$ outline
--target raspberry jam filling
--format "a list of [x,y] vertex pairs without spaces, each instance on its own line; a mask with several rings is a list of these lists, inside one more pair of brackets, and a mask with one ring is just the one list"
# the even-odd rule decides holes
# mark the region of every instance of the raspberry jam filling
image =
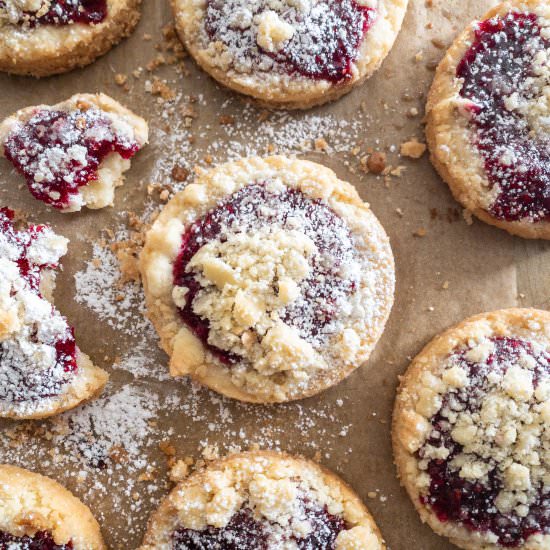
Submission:
[[258,2],[258,7],[252,12],[253,7],[239,0],[207,0],[205,23],[206,33],[211,41],[222,41],[237,62],[234,66],[253,68],[271,71],[274,61],[286,74],[296,74],[316,80],[325,80],[336,83],[352,77],[352,64],[357,58],[359,48],[364,37],[374,22],[376,10],[360,5],[353,0],[321,0],[301,11],[295,2],[286,2],[279,15],[284,22],[290,24],[295,29],[293,34],[279,51],[267,51],[257,44],[257,37],[252,21],[254,17],[270,8],[270,3],[265,1]]
[[460,95],[473,103],[469,108],[471,120],[476,129],[476,145],[484,162],[485,170],[491,188],[498,186],[499,191],[495,201],[489,209],[489,213],[496,218],[508,221],[527,219],[533,222],[550,219],[550,138],[547,132],[536,132],[524,115],[512,106],[518,96],[524,103],[535,102],[541,90],[536,86],[525,89],[525,82],[535,76],[533,66],[536,54],[550,47],[550,41],[542,37],[537,15],[513,12],[502,18],[495,18],[481,22],[475,32],[475,40],[457,68],[457,77],[464,80]]
[[[479,412],[487,398],[486,389],[489,376],[496,373],[505,374],[511,365],[517,365],[520,354],[526,354],[535,363],[532,371],[534,388],[550,376],[550,353],[534,353],[530,343],[522,340],[502,337],[490,339],[496,346],[484,365],[466,360],[465,352],[457,352],[452,356],[453,364],[465,369],[471,382],[465,389],[444,394],[441,409],[431,420],[434,431],[426,444],[436,447],[444,447],[450,452],[446,459],[431,459],[428,464],[427,472],[431,479],[428,493],[420,499],[431,508],[442,522],[458,522],[470,530],[493,533],[498,539],[498,544],[504,547],[520,547],[531,536],[538,533],[550,534],[550,494],[543,484],[534,488],[535,497],[521,516],[514,509],[509,513],[501,513],[496,505],[498,496],[504,488],[503,474],[495,467],[489,471],[485,481],[474,481],[466,479],[459,474],[460,470],[452,466],[452,461],[463,452],[463,447],[452,438],[448,412],[444,410]],[[424,446],[418,454],[422,458]]]
[[[40,264],[28,257],[28,252],[35,243],[52,230],[42,225],[31,225],[25,230],[18,231],[14,228],[12,211],[6,208],[0,208],[0,248],[3,252],[3,260],[16,265],[20,277],[12,287],[11,296],[21,295],[20,302],[25,308],[25,316],[30,319],[31,326],[23,328],[30,332],[24,335],[27,340],[20,344],[12,338],[4,339],[0,344],[0,399],[9,402],[22,402],[51,397],[58,395],[77,370],[76,347],[73,330],[62,316],[41,296],[39,287],[43,270],[56,268],[58,264],[46,263]],[[53,327],[39,326],[39,320],[53,323]],[[47,361],[45,368],[40,361]]]
[[125,159],[131,158],[139,149],[137,142],[128,135],[116,131],[110,119],[100,109],[90,108],[86,110],[78,109],[71,112],[40,109],[24,124],[15,128],[8,136],[4,144],[5,156],[25,178],[30,191],[34,197],[55,208],[62,209],[69,207],[76,199],[80,187],[98,179],[98,169],[102,161],[111,153],[115,152]]
[[73,548],[72,542],[70,541],[66,544],[60,545],[56,544],[51,534],[44,531],[37,532],[33,537],[28,536],[18,537],[0,530],[0,550],[69,550]]
[[[234,514],[226,526],[222,528],[217,528],[210,526],[201,531],[183,528],[176,531],[173,536],[173,550],[242,550],[246,549],[263,550],[280,546],[272,541],[274,534],[282,529],[266,520],[262,521],[257,520],[250,508],[244,507]],[[301,538],[292,533],[280,535],[281,543],[294,542],[293,548],[300,550],[334,550],[336,540],[340,532],[346,528],[345,521],[341,518],[331,514],[324,508],[315,507],[304,501],[304,520],[309,522],[311,529],[309,534]]]
[[295,229],[298,222],[300,230],[316,244],[318,254],[313,257],[310,275],[300,283],[302,299],[291,303],[279,313],[280,319],[288,325],[297,329],[301,337],[312,343],[322,343],[325,337],[333,331],[331,324],[338,315],[339,306],[356,288],[356,280],[343,278],[342,272],[355,258],[355,247],[350,233],[345,223],[331,208],[321,201],[308,198],[300,191],[286,187],[280,192],[274,192],[264,184],[255,183],[242,188],[190,226],[183,236],[181,250],[173,266],[174,286],[187,288],[186,305],[178,310],[182,320],[213,354],[226,364],[237,363],[241,358],[208,344],[209,330],[209,321],[194,313],[193,303],[202,287],[195,273],[187,268],[192,258],[204,245],[216,239],[223,241],[233,234],[252,232],[266,226]]
[[[20,24],[34,26],[41,24],[48,25],[62,26],[74,23],[87,24],[98,24],[105,20],[107,13],[107,0],[50,0],[48,8],[45,12],[42,8],[36,12],[24,11],[18,22]],[[5,2],[0,1],[0,8],[6,8]]]

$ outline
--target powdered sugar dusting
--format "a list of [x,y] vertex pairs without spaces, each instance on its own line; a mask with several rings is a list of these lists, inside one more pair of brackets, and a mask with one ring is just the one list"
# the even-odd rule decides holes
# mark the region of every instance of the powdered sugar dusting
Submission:
[[143,292],[141,286],[136,283],[127,283],[122,291],[120,287],[121,274],[118,261],[113,251],[102,243],[93,243],[93,259],[86,263],[85,268],[75,274],[76,293],[75,298],[77,302],[90,308],[100,319],[106,321],[110,327],[130,335],[146,334],[152,326],[144,315],[145,309]]
[[[201,35],[202,47],[214,54],[214,61],[223,69],[245,74],[278,72],[278,73],[337,82],[351,76],[351,65],[357,58],[359,46],[374,17],[374,10],[360,5],[353,0],[341,0],[334,2],[324,0],[313,2],[307,0],[274,2],[269,0],[255,0],[251,2],[209,0],[206,4]],[[215,57],[216,45],[223,44],[223,53]]]

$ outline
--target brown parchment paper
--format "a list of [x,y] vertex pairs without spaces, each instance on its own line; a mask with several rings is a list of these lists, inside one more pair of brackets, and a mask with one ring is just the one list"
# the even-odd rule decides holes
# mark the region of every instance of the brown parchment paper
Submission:
[[[234,444],[245,447],[252,442],[314,457],[341,475],[367,503],[392,550],[453,548],[422,525],[397,480],[391,454],[390,432],[391,412],[398,377],[430,337],[473,313],[517,305],[547,308],[550,296],[550,244],[519,239],[476,221],[468,226],[447,188],[433,170],[425,154],[420,160],[398,158],[399,145],[413,136],[423,138],[422,118],[425,99],[437,62],[458,31],[497,2],[482,0],[411,0],[404,26],[395,46],[379,72],[365,84],[336,103],[302,114],[276,115],[273,129],[292,135],[292,123],[303,129],[308,117],[347,122],[355,128],[349,141],[320,126],[329,149],[309,143],[300,156],[324,163],[357,187],[389,233],[397,265],[396,301],[387,328],[370,361],[339,386],[295,405],[275,407],[245,407],[179,381],[158,379],[167,359],[148,332],[119,330],[85,303],[75,303],[75,273],[83,271],[105,229],[117,230],[129,210],[142,216],[152,203],[146,188],[152,181],[169,182],[171,165],[225,161],[228,155],[223,143],[226,139],[233,154],[240,139],[248,152],[266,153],[265,116],[231,92],[221,89],[186,58],[183,71],[164,65],[150,73],[145,65],[159,53],[154,47],[161,39],[161,28],[172,20],[165,0],[144,0],[142,19],[135,34],[89,68],[44,80],[0,75],[0,117],[4,117],[23,106],[60,101],[77,92],[106,92],[149,120],[152,132],[150,145],[135,158],[124,187],[117,190],[115,208],[62,216],[33,199],[6,161],[0,162],[0,204],[25,210],[33,221],[47,222],[72,241],[57,283],[56,304],[75,326],[79,346],[112,373],[106,396],[132,384],[180,399],[180,407],[156,407],[145,442],[138,438],[142,459],[156,470],[138,482],[137,478],[148,467],[126,467],[123,460],[93,468],[77,458],[69,462],[58,459],[68,449],[49,440],[49,423],[0,422],[0,461],[15,462],[56,478],[80,496],[98,517],[109,547],[135,549],[141,540],[149,513],[169,489],[166,455],[158,449],[158,440],[169,440],[177,457],[200,457],[206,445],[218,445],[221,454]],[[359,160],[369,148],[386,152],[388,165],[405,167],[400,177],[383,177],[361,172]],[[187,94],[199,97],[191,131],[196,141],[178,147],[173,140]],[[151,373],[135,380],[130,372],[110,367],[116,357],[130,355],[138,349]],[[165,79],[170,88],[180,92],[176,103],[166,103],[147,91],[154,77]],[[128,91],[115,83],[115,74],[128,74]],[[140,314],[133,310],[128,321],[133,324]],[[139,79],[131,74],[141,66]],[[273,150],[285,152],[281,144]]]

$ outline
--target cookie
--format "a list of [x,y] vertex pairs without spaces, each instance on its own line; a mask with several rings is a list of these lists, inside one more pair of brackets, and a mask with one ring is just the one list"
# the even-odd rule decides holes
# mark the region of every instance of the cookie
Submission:
[[427,109],[427,137],[434,166],[449,186],[455,198],[468,210],[483,221],[525,238],[550,239],[550,4],[545,0],[513,0],[499,4],[480,20],[472,23],[454,42],[439,66],[429,95]]
[[503,548],[542,550],[550,547],[550,493],[548,489],[550,474],[550,312],[532,309],[508,309],[471,317],[432,340],[413,361],[403,378],[394,409],[393,436],[395,459],[401,480],[421,517],[437,533],[448,538],[460,548],[468,550],[495,550]]
[[67,100],[51,106],[41,105],[21,109],[0,124],[0,154],[7,158],[24,178],[30,191],[35,198],[54,208],[67,212],[79,211],[84,205],[91,210],[113,205],[115,188],[123,184],[123,173],[130,168],[130,160],[148,141],[148,126],[145,121],[105,94],[76,94]]
[[371,515],[355,493],[337,476],[311,461],[275,452],[256,451],[232,455],[194,473],[181,483],[167,496],[151,519],[141,550],[183,550],[189,548],[238,548],[242,550],[288,548],[351,550],[383,550],[385,545]]
[[0,417],[19,418],[41,418],[60,413],[92,398],[102,390],[108,379],[107,373],[92,364],[89,358],[76,345],[73,329],[51,303],[56,270],[60,258],[66,253],[68,240],[55,234],[47,225],[29,225],[28,229],[16,230],[13,221],[13,212],[5,208],[0,208]]
[[219,82],[232,89],[255,98],[268,106],[280,108],[307,108],[337,99],[370,76],[376,71],[390,50],[400,29],[409,0],[255,0],[251,3],[240,0],[172,0],[177,31],[182,41],[200,66]]
[[331,170],[311,162],[278,156],[264,159],[250,158],[225,164],[200,175],[166,205],[148,233],[140,262],[149,314],[161,338],[161,345],[170,356],[170,370],[173,376],[187,375],[230,397],[251,402],[279,402],[308,397],[339,382],[367,360],[381,334],[393,303],[394,263],[388,239],[379,222],[351,185],[339,180]]
[[24,469],[9,465],[0,465],[0,548],[7,549],[52,550],[106,550],[99,527],[88,508],[65,488],[51,479]]
[[139,20],[140,15],[139,6],[142,0],[0,0],[0,70],[15,74],[41,77],[66,72],[78,67],[86,66],[105,53],[133,31]]

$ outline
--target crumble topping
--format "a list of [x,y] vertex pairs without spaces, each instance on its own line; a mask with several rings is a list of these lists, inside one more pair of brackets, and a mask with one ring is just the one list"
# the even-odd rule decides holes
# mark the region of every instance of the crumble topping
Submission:
[[55,234],[48,226],[30,226],[26,231],[16,231],[12,224],[12,212],[6,209],[0,209],[0,398],[4,407],[25,402],[31,407],[33,401],[58,395],[76,372],[76,347],[72,329],[62,315],[43,297],[43,293],[51,291],[52,272],[58,265],[59,259],[66,253],[68,240]]
[[441,521],[457,521],[472,529],[487,532],[493,542],[512,547],[522,545],[529,537],[539,533],[550,534],[548,507],[550,503],[550,433],[548,429],[550,417],[550,355],[545,347],[536,342],[502,337],[486,337],[452,353],[441,367],[440,376],[424,373],[415,411],[428,421],[425,428],[425,439],[417,451],[418,465],[422,473],[418,480],[422,501],[432,507]]
[[550,73],[549,68],[550,46],[549,36],[550,20],[532,13],[512,11],[505,15],[480,22],[474,30],[475,39],[458,66],[456,74],[461,81],[459,112],[468,118],[475,131],[474,142],[483,160],[490,193],[487,211],[496,218],[512,221],[525,220],[535,222],[548,219],[550,215],[550,140],[548,132],[550,124]]
[[[367,547],[371,550],[379,550],[381,546],[377,536],[345,499],[337,486],[326,484],[318,472],[286,462],[272,461],[265,458],[255,458],[205,471],[199,479],[182,484],[171,497],[177,509],[177,522],[173,536],[174,548],[182,550],[191,546],[214,548],[226,544],[240,548],[284,548],[300,550],[311,550],[321,548],[333,548],[337,550],[350,550]],[[357,546],[358,541],[369,546]]]
[[261,386],[261,380],[280,373],[297,384],[304,384],[317,371],[326,367],[324,355],[338,333],[342,333],[339,346],[352,354],[360,348],[360,337],[350,328],[344,330],[343,321],[365,315],[361,289],[367,260],[357,253],[357,244],[345,222],[321,200],[314,200],[274,180],[264,184],[254,183],[244,187],[193,224],[184,234],[182,249],[174,265],[174,287],[172,297],[184,321],[222,362],[231,366],[233,376],[242,382]]
[[0,25],[5,24],[17,25],[25,27],[34,27],[38,25],[54,25],[59,26],[77,23],[86,24],[99,24],[107,17],[107,0],[0,0]]
[[[223,230],[224,240],[210,241],[196,253],[188,264],[187,269],[196,273],[202,287],[194,299],[193,310],[199,316],[209,320],[210,329],[208,343],[237,355],[249,357],[255,369],[265,375],[292,368],[293,364],[277,356],[278,352],[286,351],[298,361],[315,364],[315,353],[312,347],[295,336],[292,330],[281,321],[277,312],[301,297],[300,283],[309,275],[311,259],[317,251],[314,242],[301,232],[264,227],[253,233],[233,233]],[[175,287],[176,291],[183,291],[186,287]]]
[[39,108],[26,120],[15,120],[10,126],[2,144],[5,156],[25,178],[30,191],[34,197],[53,207],[66,211],[80,210],[83,205],[93,208],[103,207],[112,202],[113,188],[119,184],[122,173],[129,168],[129,160],[141,147],[133,127],[123,116],[107,112],[82,101],[74,108],[62,110]]
[[337,82],[352,76],[352,66],[357,57],[361,41],[373,22],[376,14],[376,2],[348,0],[256,0],[252,2],[208,0],[205,7],[204,22],[201,39],[206,52],[216,65],[224,71],[232,70],[242,74],[273,71],[283,74],[300,75],[310,78]]

